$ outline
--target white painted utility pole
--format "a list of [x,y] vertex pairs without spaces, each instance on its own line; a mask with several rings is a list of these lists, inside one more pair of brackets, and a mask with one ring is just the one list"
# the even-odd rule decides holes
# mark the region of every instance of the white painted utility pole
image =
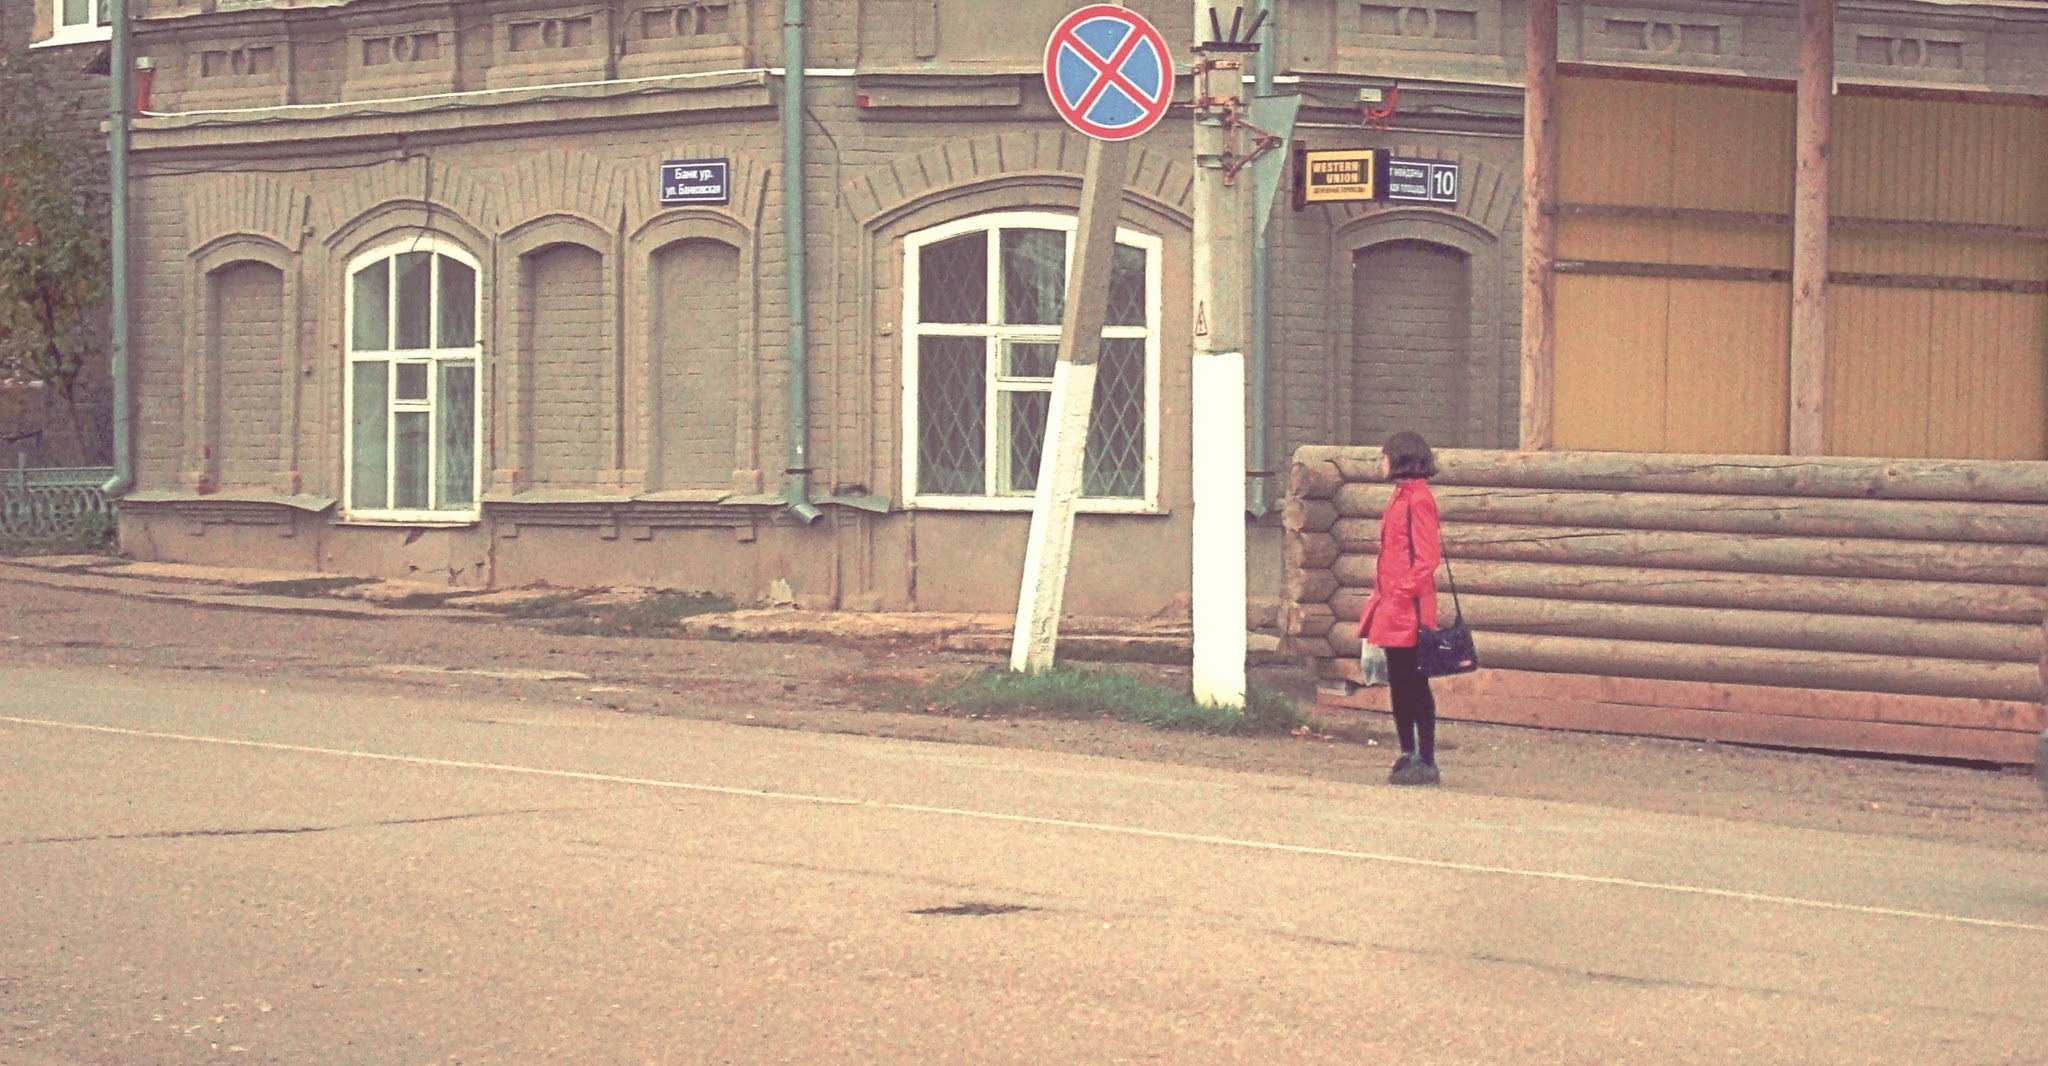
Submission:
[[[1208,53],[1198,47],[1194,136],[1197,167],[1193,195],[1193,351],[1191,384],[1193,524],[1192,539],[1193,695],[1208,706],[1243,707],[1246,694],[1247,617],[1246,448],[1245,368],[1251,181],[1238,181],[1230,153],[1231,121],[1244,108],[1242,53]],[[1212,25],[1211,0],[1196,0],[1196,33]]]
[[1064,592],[1071,555],[1076,507],[1084,489],[1084,460],[1108,300],[1129,150],[1128,141],[1090,140],[1084,177],[1082,204],[1067,281],[1063,326],[1052,388],[1046,440],[1036,490],[1011,658],[1012,671],[1041,673],[1053,668]]

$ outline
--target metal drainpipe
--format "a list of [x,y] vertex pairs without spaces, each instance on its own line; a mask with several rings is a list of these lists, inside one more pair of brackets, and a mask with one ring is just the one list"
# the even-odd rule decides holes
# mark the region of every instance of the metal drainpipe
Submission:
[[110,135],[111,249],[110,310],[112,333],[110,365],[113,393],[113,477],[101,487],[106,494],[118,497],[134,486],[129,360],[130,332],[130,301],[128,267],[129,220],[128,183],[129,116],[134,103],[130,91],[133,64],[130,55],[130,31],[126,0],[109,0],[109,14],[112,34],[110,56]]
[[786,288],[788,295],[788,364],[787,415],[788,455],[783,496],[790,514],[806,525],[816,523],[823,513],[809,501],[808,443],[807,244],[804,130],[806,65],[803,0],[784,0],[783,37],[784,88],[781,113],[783,140],[783,190],[785,213]]
[[[1255,472],[1268,470],[1268,395],[1270,330],[1269,309],[1269,240],[1254,240],[1251,252],[1249,327],[1248,401],[1251,409],[1248,467]],[[1257,13],[1266,16],[1260,31],[1260,48],[1254,59],[1254,89],[1257,96],[1270,95],[1274,90],[1276,37],[1272,19],[1273,0],[1258,0]],[[1249,486],[1248,507],[1253,517],[1267,514],[1271,480],[1265,476],[1254,476]]]

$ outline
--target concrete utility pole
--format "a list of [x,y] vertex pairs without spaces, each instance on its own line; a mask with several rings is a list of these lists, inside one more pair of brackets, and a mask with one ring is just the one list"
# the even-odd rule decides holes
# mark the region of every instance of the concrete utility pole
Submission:
[[[1194,184],[1192,425],[1193,525],[1192,537],[1193,695],[1206,706],[1242,707],[1246,696],[1247,611],[1246,466],[1246,361],[1247,291],[1250,272],[1250,181],[1237,181],[1230,150],[1231,125],[1244,108],[1241,53],[1214,55],[1198,46],[1194,135],[1197,171]],[[1196,34],[1212,24],[1211,3],[1200,0],[1195,5]]]
[[1012,671],[1042,673],[1053,668],[1078,501],[1084,490],[1084,459],[1108,300],[1129,150],[1129,142],[1090,140],[1084,176],[1083,199],[1067,282],[1064,318],[1051,395],[1046,444],[1037,485],[1011,659]]

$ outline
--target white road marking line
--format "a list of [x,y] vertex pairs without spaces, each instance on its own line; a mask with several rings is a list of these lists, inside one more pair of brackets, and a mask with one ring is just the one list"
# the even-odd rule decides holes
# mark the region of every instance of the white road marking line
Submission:
[[0,715],[0,723],[159,740],[360,759],[432,767],[473,770],[842,807],[867,807],[899,812],[1068,829],[1220,847],[1342,859],[1457,872],[1631,889],[1871,916],[1910,919],[2014,931],[2048,933],[2048,925],[1810,899],[1703,886],[1544,870],[1535,870],[1181,832],[1048,817],[823,796],[536,767],[457,760],[229,738],[150,731]]

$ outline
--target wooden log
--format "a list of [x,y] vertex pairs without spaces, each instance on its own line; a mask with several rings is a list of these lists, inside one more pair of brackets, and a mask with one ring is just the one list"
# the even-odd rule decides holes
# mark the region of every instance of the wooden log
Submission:
[[1478,595],[1460,596],[1468,622],[1481,634],[1508,632],[1702,645],[1871,654],[1959,660],[2038,664],[2044,652],[2040,626],[1844,616],[1782,611],[1605,604]]
[[[1435,484],[1539,489],[1885,499],[1945,500],[1967,502],[2048,503],[2048,464],[2029,461],[1898,459],[1593,452],[1517,452],[1444,448],[1436,452],[1441,472]],[[1296,456],[1335,463],[1349,482],[1378,482],[1379,448],[1319,446],[1300,449]]]
[[[1908,658],[1859,654],[1682,645],[1649,642],[1494,632],[1478,638],[1478,649],[1483,666],[1560,673],[1599,673],[1613,676],[2037,702],[2042,700],[2043,684],[2037,665]],[[1333,638],[1333,649],[1342,653],[1345,649]]]
[[1283,640],[1282,653],[1306,660],[1329,659],[1334,658],[1334,653],[1326,637],[1288,637]]
[[[1617,493],[1481,487],[1447,486],[1435,490],[1445,521],[1822,537],[1861,537],[1952,542],[2048,545],[2048,508],[2036,505],[1653,493]],[[1383,484],[1346,484],[1333,498],[1341,518],[1379,518],[1393,490]]]
[[1462,702],[1504,702],[1531,696],[1652,707],[1683,707],[1739,713],[1828,718],[1849,721],[1896,722],[1960,729],[2038,731],[2048,727],[2048,707],[2027,702],[1805,689],[1490,669],[1436,682],[1438,694]]
[[1283,527],[1286,531],[1305,533],[1321,533],[1329,531],[1338,519],[1335,505],[1328,500],[1312,500],[1289,496],[1283,503]]
[[[1439,484],[1628,492],[1666,492],[1983,502],[2048,503],[2048,464],[2025,461],[1971,460],[1898,460],[1834,457],[1745,456],[1590,452],[1532,453],[1447,449],[1438,452]],[[1351,481],[1377,481],[1378,449],[1353,448],[1330,455]]]
[[1835,55],[1836,51],[1835,0],[1801,0],[1799,67],[1796,95],[1796,154],[1789,371],[1789,450],[1796,456],[1820,455],[1825,449],[1826,384],[1828,360],[1828,294],[1830,255],[1832,106],[1835,93]]
[[[1651,567],[1660,569],[2030,585],[2048,584],[2048,546],[1887,541],[1864,538],[1818,538],[1659,531],[1620,531],[1591,528],[1455,523],[1444,526],[1445,552],[1455,559]],[[1377,549],[1377,521],[1353,518],[1336,521],[1330,531],[1345,553],[1368,554]]]
[[1342,470],[1332,461],[1325,459],[1306,461],[1297,459],[1289,470],[1288,495],[1309,499],[1328,499],[1346,484]]
[[1559,0],[1528,0],[1524,6],[1524,91],[1522,213],[1522,255],[1519,445],[1538,452],[1554,446],[1554,392],[1556,341],[1556,289],[1557,219],[1551,211],[1558,197],[1560,145],[1558,70],[1559,42]]
[[1340,623],[1332,627],[1327,637],[1335,654],[1355,661],[1360,652],[1362,641],[1353,626]]
[[[1543,563],[1460,560],[1453,563],[1461,592],[1542,599],[1714,608],[1754,608],[1831,614],[2025,625],[2048,616],[2048,587],[1750,574],[1601,566],[1562,566]],[[1361,592],[1373,585],[1374,556],[1350,554],[1340,557],[1332,568],[1341,588]],[[1441,573],[1438,584],[1448,587]]]
[[1354,625],[1360,616],[1369,595],[1369,590],[1353,588],[1340,588],[1326,604],[1333,613],[1336,625],[1343,626]]
[[1339,587],[1334,572],[1326,569],[1308,570],[1286,570],[1282,591],[1287,601],[1300,604],[1326,604]]
[[1308,604],[1290,603],[1283,605],[1281,616],[1281,629],[1284,634],[1303,637],[1320,637],[1327,633],[1335,623],[1335,616],[1328,604]]
[[1283,555],[1286,565],[1291,568],[1312,569],[1330,569],[1341,557],[1341,552],[1334,538],[1326,533],[1308,533],[1286,532],[1283,538]]
[[[2005,762],[2026,759],[2033,738],[2048,721],[2040,705],[2005,701],[1654,680],[1490,669],[1432,683],[1443,719],[1642,735]],[[1318,702],[1356,709],[1386,711],[1385,689],[1323,690]]]

